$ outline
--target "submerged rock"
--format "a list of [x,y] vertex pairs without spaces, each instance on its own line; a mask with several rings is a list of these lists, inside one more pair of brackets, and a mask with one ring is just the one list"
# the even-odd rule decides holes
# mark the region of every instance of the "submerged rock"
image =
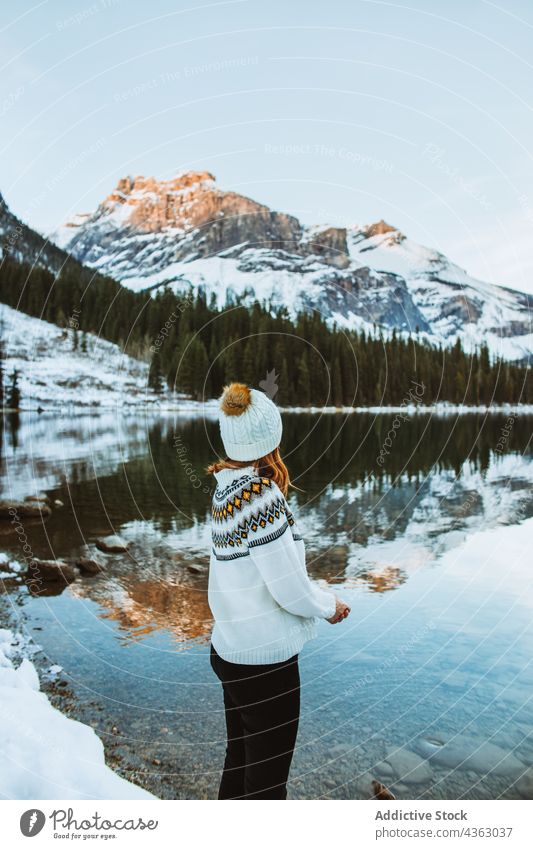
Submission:
[[202,564],[194,563],[187,563],[186,568],[190,573],[194,574],[203,575],[208,571],[208,567]]
[[14,501],[0,501],[0,519],[9,520],[15,522],[19,519],[24,518],[45,517],[51,515],[51,508],[43,501],[38,501],[33,499],[29,501],[18,502]]
[[47,502],[49,499],[47,494],[43,492],[40,493],[26,496],[24,500],[26,502]]
[[96,545],[101,551],[109,553],[118,553],[127,551],[129,543],[116,534],[105,538],[100,538],[96,541]]
[[510,777],[517,777],[524,770],[524,766],[513,753],[502,748],[491,741],[477,737],[458,734],[447,740],[443,740],[440,745],[435,745],[435,741],[419,740],[416,746],[430,761],[438,766],[453,769],[470,770],[481,776],[488,774]]
[[391,748],[387,756],[386,761],[392,768],[397,778],[407,784],[411,784],[430,783],[432,776],[432,771],[427,761],[415,753],[405,748]]
[[41,580],[44,582],[55,581],[64,581],[69,583],[75,580],[78,576],[78,572],[75,567],[63,561],[33,559],[30,564],[26,576],[34,583]]
[[376,771],[380,773],[378,774],[387,778],[392,777],[393,773],[393,769],[391,765],[385,761],[384,761],[377,764],[375,768]]
[[75,564],[78,568],[83,574],[93,575],[104,571],[104,566],[97,561],[93,559],[83,557],[77,560]]

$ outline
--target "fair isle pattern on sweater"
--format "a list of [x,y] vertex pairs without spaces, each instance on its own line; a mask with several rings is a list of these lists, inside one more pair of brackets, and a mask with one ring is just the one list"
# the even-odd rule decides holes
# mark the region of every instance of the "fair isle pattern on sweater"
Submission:
[[[228,486],[216,490],[213,497],[212,512],[212,536],[213,552],[217,560],[230,560],[249,555],[249,548],[267,543],[281,536],[290,527],[291,531],[295,524],[294,518],[283,496],[273,490],[270,478],[247,474],[240,477]],[[293,536],[296,540],[302,538],[293,531]],[[285,519],[280,525],[279,520],[283,515]]]
[[[234,484],[227,487],[223,490],[216,489],[213,501],[212,514],[213,520],[222,522],[230,515],[239,511],[248,503],[257,496],[261,496],[266,488],[271,488],[271,481],[267,478],[258,476],[254,478],[250,475],[245,475],[238,479]],[[229,494],[233,492],[232,496]]]
[[221,658],[234,663],[257,664],[282,662],[298,653],[306,642],[316,636],[316,618],[332,618],[336,605],[334,594],[320,588],[307,574],[304,541],[296,533],[296,526],[284,495],[274,481],[259,475],[253,465],[236,469],[223,469],[215,473],[217,488],[213,497],[211,526],[213,538],[209,569],[208,599],[214,620],[211,641]]

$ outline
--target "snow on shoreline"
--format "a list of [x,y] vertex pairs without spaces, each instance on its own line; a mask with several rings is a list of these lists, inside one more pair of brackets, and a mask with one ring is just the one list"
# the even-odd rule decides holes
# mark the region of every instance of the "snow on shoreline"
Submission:
[[[442,415],[480,413],[487,414],[496,413],[533,414],[533,404],[512,404],[508,403],[491,405],[456,405],[443,402],[433,405],[385,406],[360,406],[356,407],[312,406],[307,407],[287,406],[279,406],[281,413],[336,414],[390,414],[403,413],[407,415],[422,414]],[[155,414],[174,413],[210,418],[215,418],[218,414],[218,399],[213,399],[203,402],[185,399],[174,401],[156,401],[145,405],[141,403],[129,405],[133,411],[150,411]],[[98,404],[95,408],[88,405],[84,406],[81,411],[72,408],[68,411],[73,417],[77,412],[106,411],[116,408],[119,413],[122,402],[115,405]],[[44,413],[63,407],[48,405],[41,408]],[[21,412],[35,412],[37,408],[29,406],[21,406]]]
[[489,406],[485,405],[459,405],[442,402],[432,405],[381,406],[335,407],[280,407],[282,412],[311,413],[356,413],[385,414],[402,413],[410,415],[418,413],[439,415],[472,413],[489,413],[493,412],[504,413],[519,412],[523,414],[533,413],[533,404],[502,404]]
[[[406,415],[429,414],[440,416],[477,413],[482,414],[501,413],[526,415],[533,414],[533,404],[523,404],[465,405],[459,405],[442,402],[434,405],[384,406],[359,406],[355,407],[313,406],[306,407],[290,406],[279,406],[280,413],[337,414],[365,414],[380,415],[402,413]],[[195,417],[217,418],[219,406],[218,399],[210,399],[204,402],[186,399],[173,401],[160,401],[156,399],[147,405],[140,402],[127,405],[133,411],[150,411],[156,414],[181,413]],[[85,413],[114,410],[120,413],[123,406],[122,400],[108,405],[104,403],[93,406],[85,404],[81,410],[71,407],[67,414],[74,416],[78,412]],[[45,413],[65,408],[52,403],[46,406],[40,405],[40,409]],[[21,412],[35,412],[39,408],[28,406],[21,406]]]
[[51,704],[46,694],[40,690],[39,678],[35,666],[28,656],[39,651],[39,647],[31,644],[24,637],[6,629],[0,629],[0,755],[4,768],[0,773],[0,796],[5,799],[120,799],[149,800],[157,797],[119,776],[105,764],[103,743],[91,727],[64,715]]

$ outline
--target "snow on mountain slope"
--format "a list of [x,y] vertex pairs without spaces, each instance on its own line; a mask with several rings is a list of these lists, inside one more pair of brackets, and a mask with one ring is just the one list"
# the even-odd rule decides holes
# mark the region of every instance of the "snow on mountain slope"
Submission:
[[22,409],[71,406],[75,408],[91,406],[108,407],[152,404],[161,399],[147,388],[148,366],[122,353],[120,347],[87,333],[87,351],[73,350],[73,333],[46,322],[29,316],[2,304],[0,308],[0,321],[4,351],[4,383],[9,385],[13,370],[18,370]]
[[163,181],[138,176],[120,179],[116,189],[92,212],[75,217],[51,237],[81,262],[115,278],[136,291],[170,283],[177,291],[191,287],[213,293],[221,305],[232,292],[250,302],[257,299],[287,306],[291,312],[314,309],[345,327],[419,332],[428,340],[449,344],[459,337],[469,349],[485,340],[494,353],[518,360],[533,353],[532,296],[475,280],[440,253],[418,245],[384,222],[347,229],[329,226],[304,227],[295,217],[280,213],[239,194],[220,190],[209,172],[191,172]]
[[52,271],[59,271],[68,259],[68,255],[58,248],[56,244],[47,240],[15,216],[8,207],[2,195],[0,193],[0,260],[7,256],[15,260],[47,268]]
[[383,222],[368,228],[349,228],[347,240],[350,257],[359,262],[366,262],[375,270],[397,275],[403,278],[414,301],[435,335],[444,340],[460,337],[466,349],[474,349],[482,337],[493,352],[510,359],[526,358],[533,350],[533,298],[529,295],[504,287],[496,286],[471,277],[466,271],[450,261],[442,253],[417,244]]

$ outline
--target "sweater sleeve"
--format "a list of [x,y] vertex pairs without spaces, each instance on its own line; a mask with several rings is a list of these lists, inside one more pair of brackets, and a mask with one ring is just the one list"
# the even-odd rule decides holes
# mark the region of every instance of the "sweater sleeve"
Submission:
[[256,535],[248,540],[249,553],[271,594],[279,605],[291,613],[304,617],[317,617],[327,619],[334,615],[336,607],[336,600],[333,593],[323,590],[309,578],[304,561],[298,549],[298,545],[304,545],[294,540],[287,518],[290,513],[284,496],[274,483],[272,493],[273,501],[267,506],[268,520],[263,532]]

